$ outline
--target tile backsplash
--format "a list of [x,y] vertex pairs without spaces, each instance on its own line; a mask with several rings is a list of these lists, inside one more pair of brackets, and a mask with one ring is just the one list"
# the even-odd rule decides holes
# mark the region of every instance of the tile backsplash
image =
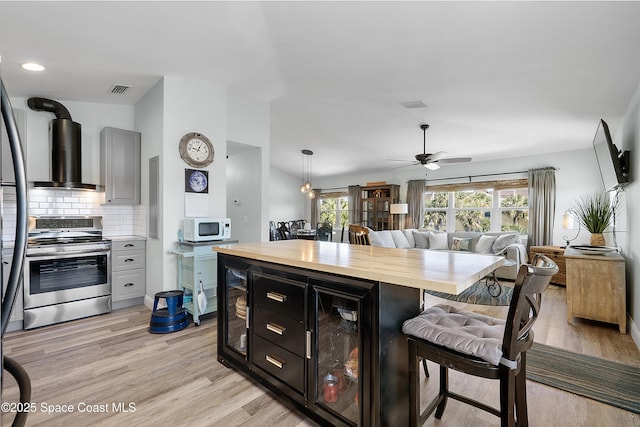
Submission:
[[[28,193],[29,203],[28,207],[29,215],[95,215],[103,217],[103,235],[108,236],[131,235],[146,236],[146,210],[144,205],[100,205],[100,199],[101,193],[94,191],[43,189],[30,189]],[[16,203],[15,188],[5,187],[2,194],[3,201],[2,208],[3,241],[11,241],[15,238],[16,212]]]

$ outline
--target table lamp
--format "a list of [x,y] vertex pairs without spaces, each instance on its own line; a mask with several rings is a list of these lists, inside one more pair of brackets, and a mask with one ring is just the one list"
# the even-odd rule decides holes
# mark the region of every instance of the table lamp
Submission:
[[580,222],[575,219],[576,212],[572,209],[568,209],[570,210],[565,211],[563,215],[563,223],[562,227],[566,230],[576,230],[576,222],[578,226],[577,229],[578,230],[576,234],[573,238],[570,238],[566,235],[562,236],[562,239],[566,241],[566,246],[569,247],[571,241],[575,240],[578,236],[580,232]]

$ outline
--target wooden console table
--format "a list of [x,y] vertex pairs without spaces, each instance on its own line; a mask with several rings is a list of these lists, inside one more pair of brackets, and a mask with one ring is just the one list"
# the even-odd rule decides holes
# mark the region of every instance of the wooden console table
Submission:
[[529,250],[530,254],[530,262],[532,262],[536,254],[542,254],[547,256],[557,264],[558,268],[558,272],[551,278],[551,283],[559,285],[566,286],[566,266],[564,256],[565,248],[558,246],[531,246]]
[[626,334],[626,294],[625,265],[624,258],[617,253],[602,255],[584,255],[568,247],[564,254],[566,262],[567,314],[568,323],[573,323],[573,316],[594,320],[618,324],[620,333]]

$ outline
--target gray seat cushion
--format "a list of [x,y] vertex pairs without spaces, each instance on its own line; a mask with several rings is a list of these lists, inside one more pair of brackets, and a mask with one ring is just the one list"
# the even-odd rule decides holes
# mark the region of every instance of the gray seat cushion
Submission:
[[466,354],[480,358],[494,365],[498,365],[501,361],[502,355],[502,344],[505,326],[505,321],[481,314],[461,310],[445,304],[439,304],[428,308],[419,315],[404,322],[402,329],[404,333],[445,347]]

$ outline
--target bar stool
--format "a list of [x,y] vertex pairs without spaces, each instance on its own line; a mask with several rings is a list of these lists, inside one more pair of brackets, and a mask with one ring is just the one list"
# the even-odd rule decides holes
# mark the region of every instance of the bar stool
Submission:
[[[183,301],[183,291],[179,290],[157,292],[154,296],[154,304],[148,331],[152,333],[166,333],[178,331],[186,328],[189,324],[189,319],[187,315],[187,311],[182,307]],[[166,308],[157,309],[158,305],[161,299],[165,299]]]
[[[533,333],[531,329],[540,311],[541,295],[547,287],[551,278],[558,270],[557,265],[546,256],[537,253],[531,265],[522,264],[517,276],[507,319],[497,319],[477,313],[463,311],[455,307],[443,304],[429,307],[418,316],[403,322],[403,332],[407,335],[409,347],[409,372],[410,426],[414,427],[423,425],[434,410],[436,420],[443,416],[448,398],[454,399],[494,414],[500,418],[502,427],[528,426],[526,395],[526,351],[533,345]],[[467,374],[500,381],[500,407],[496,408],[458,394],[449,389],[448,368]],[[440,364],[440,384],[438,396],[421,412],[420,383],[417,365],[420,358]]]

